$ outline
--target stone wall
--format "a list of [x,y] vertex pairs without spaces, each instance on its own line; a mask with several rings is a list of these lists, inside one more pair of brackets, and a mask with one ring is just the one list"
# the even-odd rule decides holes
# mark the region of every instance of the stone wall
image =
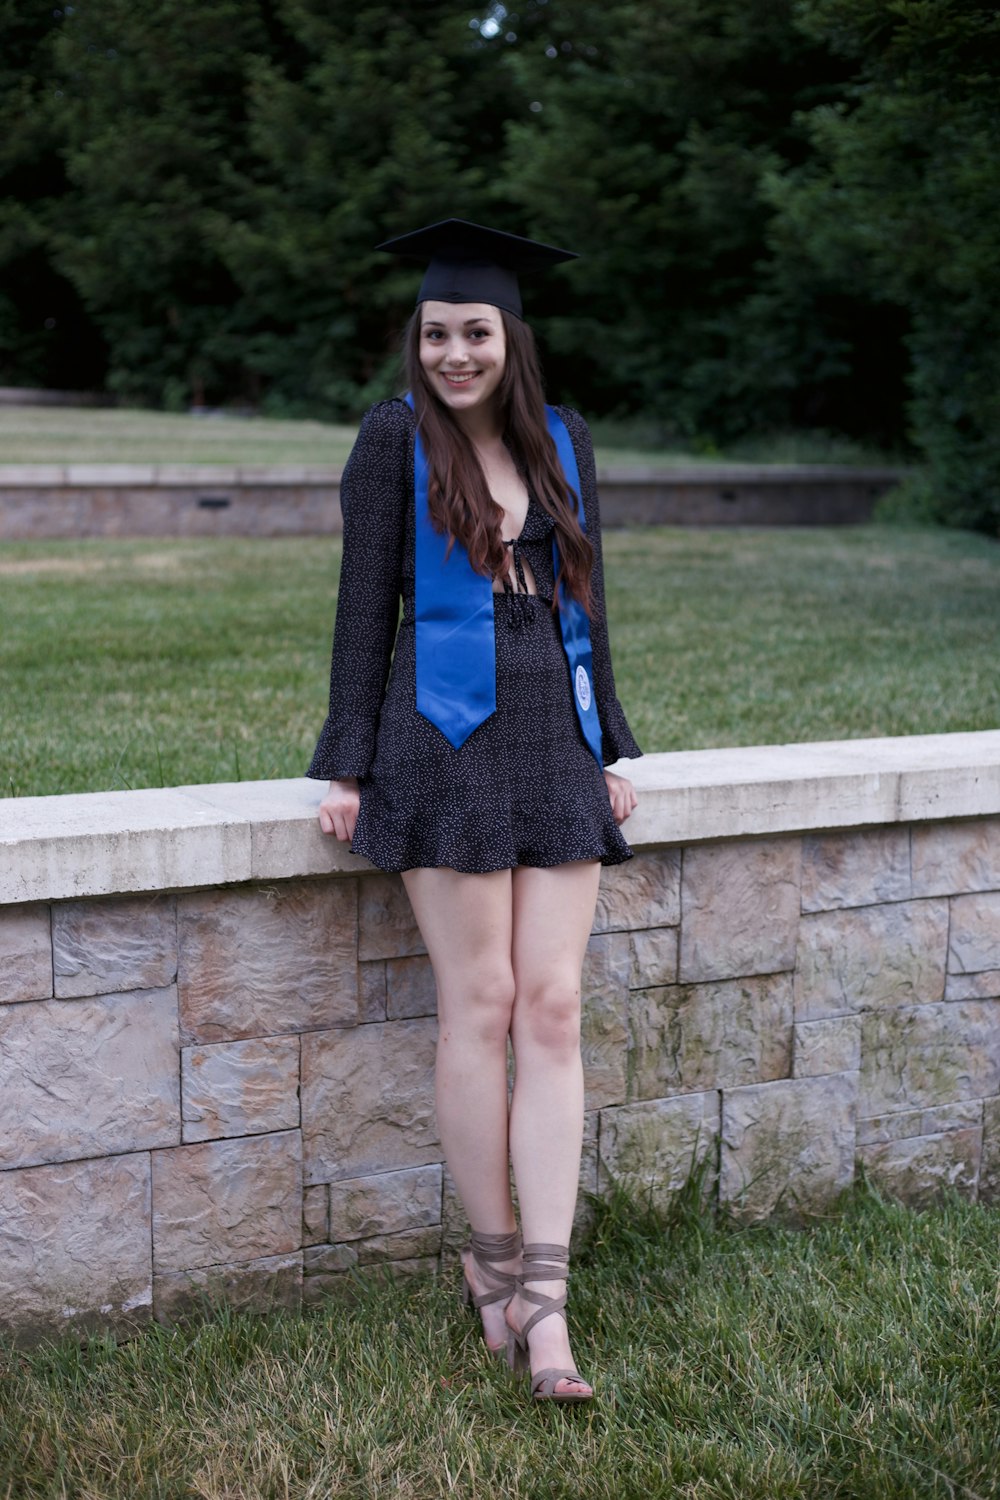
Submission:
[[[316,466],[74,465],[27,465],[0,465],[0,541],[93,537],[271,536],[327,534],[341,531],[340,468]],[[692,526],[761,525],[825,525],[867,522],[878,498],[899,483],[904,471],[889,468],[861,469],[843,466],[706,464],[665,469],[601,469],[601,513],[606,526],[665,524]]]
[[[398,1272],[431,1269],[461,1242],[465,1226],[441,1160],[433,1113],[434,990],[428,964],[399,880],[373,871],[315,830],[316,783],[295,781],[0,802],[0,1327],[22,1341],[58,1331],[172,1320],[204,1294],[251,1306],[295,1305],[322,1297],[352,1268],[391,1263]],[[630,827],[637,859],[605,873],[584,972],[585,1144],[580,1186],[597,1194],[614,1180],[662,1205],[702,1158],[717,1198],[745,1217],[823,1210],[862,1165],[890,1190],[917,1204],[944,1184],[988,1202],[1000,1200],[1000,733],[648,757],[633,768],[642,803]]]

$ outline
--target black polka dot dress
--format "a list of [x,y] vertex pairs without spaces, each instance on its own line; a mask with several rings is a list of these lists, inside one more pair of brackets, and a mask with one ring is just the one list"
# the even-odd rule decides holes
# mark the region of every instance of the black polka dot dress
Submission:
[[[414,417],[404,401],[381,402],[368,411],[342,478],[344,542],[331,671],[330,709],[307,774],[320,780],[358,777],[362,802],[351,849],[385,871],[442,866],[471,873],[594,859],[616,865],[632,854],[612,815],[606,784],[579,726],[558,619],[551,609],[554,584],[550,518],[533,497],[514,552],[515,576],[528,564],[538,591],[494,593],[497,710],[457,749],[416,708],[414,603],[415,527],[413,488]],[[577,457],[588,536],[595,547],[591,633],[594,689],[602,731],[605,764],[640,755],[615,694],[605,617],[600,532],[593,452],[587,425],[574,410],[557,408],[569,431]]]

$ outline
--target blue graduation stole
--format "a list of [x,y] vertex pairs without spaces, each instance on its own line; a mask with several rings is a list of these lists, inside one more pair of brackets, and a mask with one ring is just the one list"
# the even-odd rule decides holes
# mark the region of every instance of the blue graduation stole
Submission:
[[[457,749],[497,708],[493,580],[474,571],[463,546],[442,533],[432,524],[428,506],[428,465],[419,430],[414,443],[415,533],[415,627],[417,708]],[[587,613],[559,582],[559,617],[576,711],[583,734],[600,767],[603,763],[600,724],[593,690],[591,641]],[[581,495],[579,472],[568,429],[553,409],[546,406],[546,418],[568,486]],[[554,576],[558,578],[560,562],[556,537],[553,533]],[[582,503],[579,508],[579,525],[586,530]]]

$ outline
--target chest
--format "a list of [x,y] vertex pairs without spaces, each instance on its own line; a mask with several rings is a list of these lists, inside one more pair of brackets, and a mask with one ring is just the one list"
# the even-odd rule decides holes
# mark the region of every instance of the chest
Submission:
[[480,454],[480,460],[491,496],[504,512],[501,533],[502,539],[507,540],[519,537],[526,520],[529,502],[528,490],[509,453],[504,449],[486,455]]

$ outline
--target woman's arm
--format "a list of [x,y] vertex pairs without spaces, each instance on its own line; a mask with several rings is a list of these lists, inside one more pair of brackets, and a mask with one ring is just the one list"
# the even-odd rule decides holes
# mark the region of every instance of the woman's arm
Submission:
[[306,775],[342,784],[365,777],[374,757],[376,729],[397,629],[406,516],[412,482],[412,440],[406,409],[400,402],[383,402],[368,410],[341,480],[341,504],[344,520],[343,550],[331,665],[329,712]]
[[609,766],[621,758],[638,758],[642,753],[633,736],[616,695],[607,625],[600,521],[594,452],[589,429],[584,419],[573,409],[559,406],[557,410],[570,434],[578,464],[587,534],[594,550],[594,563],[591,577],[593,608],[590,627],[595,698],[601,725],[604,764]]

